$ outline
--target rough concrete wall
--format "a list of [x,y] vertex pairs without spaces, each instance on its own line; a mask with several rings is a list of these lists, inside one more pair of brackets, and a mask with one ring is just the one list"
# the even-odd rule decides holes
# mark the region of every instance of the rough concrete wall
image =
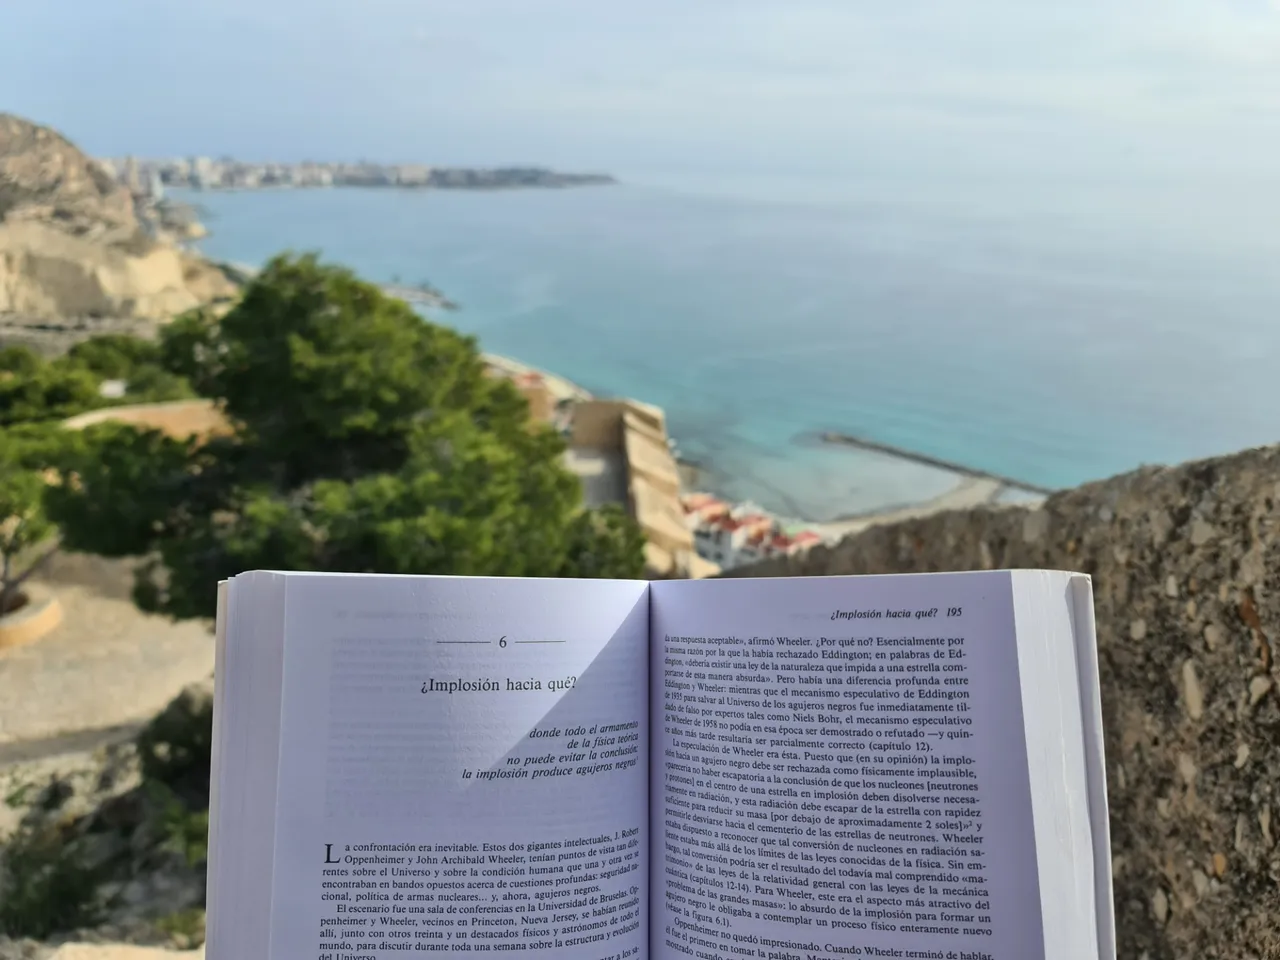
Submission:
[[579,401],[574,405],[571,444],[577,448],[599,450],[621,450],[623,440],[622,433],[622,417],[626,407],[624,401],[604,400]]
[[1149,468],[1052,496],[1040,509],[1013,508],[961,511],[874,528],[828,548],[726,574],[734,576],[817,575],[1003,568],[1054,568],[1084,571],[1094,578],[1103,701],[1120,958],[1156,960],[1260,960],[1280,957],[1280,705],[1277,690],[1280,631],[1280,446],[1169,468]]

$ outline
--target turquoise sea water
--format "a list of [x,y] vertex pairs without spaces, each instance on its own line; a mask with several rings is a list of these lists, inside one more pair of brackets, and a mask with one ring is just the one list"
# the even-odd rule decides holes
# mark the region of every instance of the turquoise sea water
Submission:
[[948,481],[934,471],[816,444],[815,431],[845,431],[1048,486],[1065,486],[1127,470],[1141,463],[1174,462],[1280,439],[1280,290],[1269,257],[1236,255],[1206,234],[1108,226],[1084,212],[1001,218],[952,204],[750,199],[656,187],[624,186],[577,190],[485,193],[342,190],[183,194],[203,207],[212,235],[201,245],[211,256],[254,264],[281,250],[316,250],[374,280],[430,281],[463,307],[437,318],[478,336],[482,347],[557,372],[599,393],[630,395],[663,406],[682,454],[707,462],[720,492],[789,514],[821,519],[938,494]]

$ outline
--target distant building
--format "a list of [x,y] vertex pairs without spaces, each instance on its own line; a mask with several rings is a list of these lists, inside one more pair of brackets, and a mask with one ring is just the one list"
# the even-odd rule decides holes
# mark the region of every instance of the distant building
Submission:
[[190,162],[190,181],[192,186],[198,189],[206,189],[216,185],[214,160],[207,157],[193,157]]
[[531,418],[540,423],[555,424],[557,409],[556,399],[542,375],[533,371],[511,378],[511,381],[528,402]]
[[681,497],[686,526],[691,530],[698,555],[726,570],[781,556],[791,556],[801,553],[822,542],[822,538],[815,532],[805,531],[792,535],[785,532],[774,518],[751,504],[733,506],[706,493],[693,493]]
[[399,165],[395,170],[396,183],[401,186],[414,187],[426,186],[430,182],[431,168],[425,165],[415,164]]
[[138,162],[135,157],[130,156],[125,159],[124,174],[125,184],[129,191],[136,196],[142,194],[141,181]]
[[589,400],[574,402],[570,438],[570,465],[583,480],[587,503],[593,507],[609,501],[623,503],[644,532],[647,575],[653,578],[698,578],[715,574],[719,569],[698,554],[680,502],[678,470],[668,442],[664,415],[661,409],[632,400]]

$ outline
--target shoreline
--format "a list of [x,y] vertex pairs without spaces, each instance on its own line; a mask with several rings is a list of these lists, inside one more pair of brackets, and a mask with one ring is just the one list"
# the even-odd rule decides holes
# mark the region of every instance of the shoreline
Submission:
[[[920,501],[889,504],[841,515],[832,520],[821,521],[788,515],[753,504],[753,508],[769,517],[788,532],[812,531],[828,544],[873,526],[982,506],[1000,507],[1013,505],[1000,499],[1009,491],[1020,486],[1005,479],[967,470],[953,469],[949,466],[936,468],[953,479],[951,485],[940,494]],[[485,362],[512,377],[535,375],[541,377],[557,400],[595,400],[594,395],[568,379],[503,355],[482,353]],[[677,460],[683,494],[706,493],[721,499],[723,495],[705,481],[712,476],[706,465]],[[904,464],[919,465],[921,457],[906,450],[884,449],[876,452],[887,459]],[[1041,496],[1026,499],[1027,504],[1039,502]]]
[[540,377],[556,400],[587,400],[596,399],[593,394],[568,379],[521,362],[511,357],[486,352],[482,352],[481,356],[485,363],[500,370],[510,378],[532,375]]
[[[832,543],[873,526],[979,506],[1009,506],[1003,497],[1023,484],[904,450],[879,444],[864,444],[875,454],[893,463],[930,466],[948,479],[948,487],[939,494],[919,501],[890,502],[843,514],[829,520],[815,520],[743,502],[735,504],[766,515],[789,534],[807,531],[817,534],[825,543]],[[482,361],[511,379],[530,376],[539,376],[557,403],[598,399],[594,394],[567,378],[504,355],[481,351]],[[706,493],[729,502],[734,502],[720,492],[712,479],[714,471],[705,464],[683,461],[676,455],[682,494]],[[865,446],[861,439],[840,435],[823,435],[823,443],[832,447]],[[245,264],[213,261],[220,267],[250,280],[258,270]],[[386,294],[404,299],[405,285],[379,283]],[[1040,502],[1045,491],[1035,491],[1039,495],[1026,499],[1027,503]],[[443,294],[433,289],[431,293],[448,303]],[[673,444],[678,447],[678,438],[672,437]],[[419,299],[416,305],[427,306]]]

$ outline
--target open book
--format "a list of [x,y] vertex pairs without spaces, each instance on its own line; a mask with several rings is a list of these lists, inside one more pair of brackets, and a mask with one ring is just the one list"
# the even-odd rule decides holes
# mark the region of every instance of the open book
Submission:
[[385,960],[412,955],[504,954],[562,960],[838,960],[845,957],[939,958],[943,960],[1110,960],[1115,956],[1107,811],[1091,583],[1082,575],[1034,570],[900,576],[640,582],[250,572],[219,587],[207,926],[208,960]]

